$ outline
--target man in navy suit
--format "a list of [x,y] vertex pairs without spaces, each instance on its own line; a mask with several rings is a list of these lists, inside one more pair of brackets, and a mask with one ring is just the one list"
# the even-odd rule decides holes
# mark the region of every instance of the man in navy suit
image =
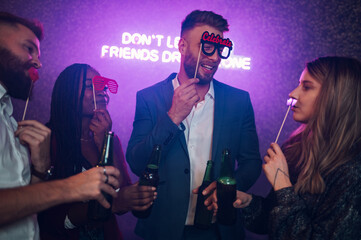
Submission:
[[[160,179],[157,191],[157,198],[154,202],[151,214],[147,219],[139,219],[135,231],[141,238],[154,240],[161,239],[167,240],[196,239],[242,239],[244,234],[242,226],[238,218],[237,223],[231,226],[224,226],[214,222],[210,229],[204,230],[198,229],[193,226],[197,195],[191,191],[201,185],[207,161],[211,159],[214,163],[213,180],[219,178],[222,149],[229,148],[235,165],[235,175],[238,190],[247,191],[255,182],[260,174],[261,162],[253,109],[248,92],[231,87],[213,79],[221,59],[223,48],[213,52],[201,45],[201,37],[206,30],[209,34],[223,38],[223,32],[228,31],[228,22],[221,16],[209,11],[202,11],[196,10],[189,14],[182,23],[181,38],[179,42],[179,50],[181,54],[181,63],[179,72],[171,74],[167,79],[137,93],[136,111],[133,126],[133,130],[126,153],[127,160],[133,172],[139,176],[145,169],[154,144],[160,144],[162,148],[162,156],[160,161],[159,170]],[[193,77],[197,68],[196,78]]]

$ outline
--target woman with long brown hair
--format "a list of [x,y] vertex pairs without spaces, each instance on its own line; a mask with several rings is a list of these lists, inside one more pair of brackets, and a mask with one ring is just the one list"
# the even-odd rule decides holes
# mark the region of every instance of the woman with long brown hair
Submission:
[[291,135],[281,149],[276,143],[272,143],[264,159],[263,171],[273,188],[269,196],[265,198],[237,191],[237,199],[233,205],[243,209],[246,227],[252,231],[259,233],[268,233],[271,239],[361,239],[361,62],[355,59],[343,57],[322,57],[308,63],[299,80],[299,86],[290,93],[290,97],[298,101],[292,108],[294,120],[303,124]]

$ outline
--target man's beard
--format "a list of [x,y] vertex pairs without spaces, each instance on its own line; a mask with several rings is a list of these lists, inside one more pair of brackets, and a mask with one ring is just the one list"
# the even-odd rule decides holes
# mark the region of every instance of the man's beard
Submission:
[[[194,76],[196,69],[197,62],[197,58],[193,57],[191,53],[189,53],[185,55],[184,64],[184,68],[188,78],[194,78]],[[205,84],[209,84],[213,78],[214,75],[218,67],[218,63],[215,70],[212,74],[208,74],[203,76],[197,71],[196,79],[197,77],[199,80],[198,84],[205,85]],[[200,57],[200,59],[198,67],[198,71],[203,61]],[[209,65],[214,65],[213,63]]]
[[30,89],[32,84],[30,77],[26,75],[26,72],[31,66],[30,62],[24,62],[10,51],[4,47],[0,46],[0,82],[4,85],[7,90],[8,94],[12,97],[21,99],[25,100],[28,98]]

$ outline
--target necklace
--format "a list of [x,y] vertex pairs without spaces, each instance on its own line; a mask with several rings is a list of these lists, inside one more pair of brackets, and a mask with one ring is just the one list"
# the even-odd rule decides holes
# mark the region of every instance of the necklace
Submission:
[[86,138],[88,139],[80,138],[80,140],[84,142],[88,142],[92,140],[92,138]]

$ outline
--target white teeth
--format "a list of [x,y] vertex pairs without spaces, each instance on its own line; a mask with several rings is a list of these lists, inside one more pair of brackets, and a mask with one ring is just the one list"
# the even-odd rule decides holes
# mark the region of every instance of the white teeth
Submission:
[[205,69],[212,70],[213,68],[214,67],[207,65],[202,65],[202,67],[207,68]]

